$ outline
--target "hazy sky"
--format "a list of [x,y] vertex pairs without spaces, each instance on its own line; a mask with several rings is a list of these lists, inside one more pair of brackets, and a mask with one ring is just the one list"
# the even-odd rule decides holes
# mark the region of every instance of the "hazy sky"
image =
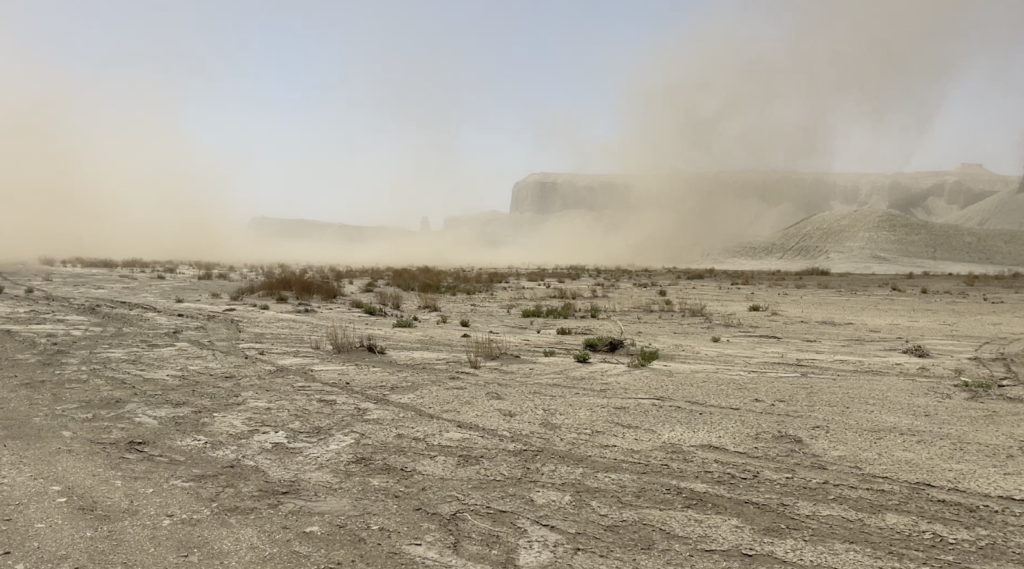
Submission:
[[[430,215],[436,227],[444,215],[507,208],[512,184],[530,172],[609,169],[601,140],[614,137],[628,116],[620,112],[627,82],[665,45],[686,45],[687,38],[702,31],[721,4],[707,0],[325,1],[189,0],[1,0],[0,47],[8,51],[0,64],[43,71],[33,98],[59,87],[61,96],[88,99],[84,114],[110,121],[142,121],[149,112],[162,126],[153,136],[172,138],[213,172],[220,195],[239,216],[263,215],[416,226],[420,215]],[[838,154],[833,165],[841,169],[934,169],[951,167],[962,161],[983,162],[996,172],[1020,174],[1024,160],[1024,90],[1022,53],[992,62],[1006,82],[997,88],[961,72],[957,81],[942,83],[941,110],[913,151],[894,161],[858,160],[863,153]],[[96,145],[104,145],[103,132],[93,132]]]

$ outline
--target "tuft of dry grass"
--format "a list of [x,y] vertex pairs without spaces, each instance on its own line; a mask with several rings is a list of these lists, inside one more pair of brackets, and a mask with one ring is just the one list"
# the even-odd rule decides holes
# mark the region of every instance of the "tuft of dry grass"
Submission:
[[359,340],[354,328],[348,326],[342,326],[337,324],[333,324],[327,329],[326,338],[334,353],[341,353],[353,350],[361,346]]
[[466,352],[467,360],[474,369],[478,369],[483,362],[497,359],[503,354],[509,353],[510,347],[506,337],[487,334],[476,334],[468,339],[467,343]]
[[395,310],[399,310],[403,304],[404,298],[400,290],[376,289],[375,293],[378,304],[389,307]]
[[419,304],[420,308],[433,312],[441,312],[441,307],[439,297],[438,295],[430,293],[418,293]]

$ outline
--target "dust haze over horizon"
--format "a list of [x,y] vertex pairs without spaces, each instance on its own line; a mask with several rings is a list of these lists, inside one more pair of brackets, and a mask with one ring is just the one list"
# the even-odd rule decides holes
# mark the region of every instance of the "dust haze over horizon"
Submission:
[[[345,263],[556,262],[586,248],[594,232],[610,244],[587,251],[586,262],[620,263],[639,245],[669,234],[680,244],[730,222],[729,207],[694,199],[672,179],[681,170],[909,171],[947,169],[961,162],[980,162],[998,173],[1019,175],[1024,164],[1024,33],[1024,3],[1010,1],[714,2],[510,2],[483,6],[471,2],[221,3],[100,1],[88,4],[23,0],[0,5],[0,116],[1,258],[68,255],[243,259],[302,256]],[[513,182],[536,171],[627,173],[650,178],[648,209],[590,227],[584,218],[494,252],[466,239],[346,252],[343,247],[314,252],[251,246],[238,229],[256,215],[412,228],[426,215],[437,229],[445,216],[507,209]]]

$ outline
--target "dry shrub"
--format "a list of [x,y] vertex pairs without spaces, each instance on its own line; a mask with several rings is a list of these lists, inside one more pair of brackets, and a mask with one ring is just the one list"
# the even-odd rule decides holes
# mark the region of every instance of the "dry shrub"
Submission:
[[[497,336],[489,334],[477,334],[468,339],[466,353],[471,366],[475,369],[479,368],[479,363],[497,359],[503,354],[509,353],[510,349],[508,340],[502,336]],[[477,361],[477,365],[473,364]]]
[[404,299],[402,293],[398,290],[377,289],[375,292],[378,304],[389,307],[395,310],[399,310],[401,308]]
[[327,340],[332,350],[336,353],[341,353],[353,350],[361,346],[357,335],[354,329],[349,326],[341,326],[337,324],[332,324],[327,331]]
[[419,293],[418,296],[420,308],[425,309],[431,312],[441,312],[441,307],[439,297],[438,295],[430,293]]

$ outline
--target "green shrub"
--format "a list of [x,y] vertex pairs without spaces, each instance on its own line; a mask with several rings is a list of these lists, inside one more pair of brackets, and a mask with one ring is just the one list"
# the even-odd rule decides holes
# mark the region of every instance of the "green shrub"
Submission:
[[439,317],[439,323],[441,324],[445,324],[447,323],[449,319],[448,315],[442,314]]
[[584,350],[580,350],[572,354],[573,360],[579,363],[588,363],[591,358],[590,352]]
[[722,338],[719,336],[715,335],[711,337],[711,341],[714,343],[718,343],[720,342]]
[[369,352],[379,355],[384,355],[387,351],[386,347],[379,342],[381,341],[371,334],[368,334],[359,341],[359,347],[365,349]]
[[180,296],[176,296],[174,299],[174,302],[177,303],[182,303],[184,302],[184,298]]
[[977,389],[994,389],[994,384],[988,381],[968,380],[962,380],[959,386],[961,387]]
[[392,325],[393,328],[412,328],[416,327],[416,324],[411,318],[399,317]]
[[546,349],[542,352],[544,357],[553,357],[556,353],[557,352],[553,349]]
[[764,303],[755,303],[748,306],[747,309],[750,312],[765,312],[769,310],[769,305]]
[[28,295],[32,294],[35,292],[35,288],[31,286],[29,286],[24,289],[25,294]]
[[166,280],[166,276],[162,273],[158,273],[155,278],[158,280]]
[[573,333],[573,329],[566,327],[560,327],[556,329],[556,334],[559,335],[572,335]]
[[470,320],[466,318],[462,318],[464,319],[460,319],[459,323],[461,327],[467,328],[470,327]]
[[591,303],[589,308],[589,312],[590,318],[595,319],[599,318],[601,311],[600,307],[593,303]]
[[0,285],[0,294],[2,294],[4,292],[5,288],[3,285]]
[[544,316],[544,310],[542,306],[538,304],[531,308],[524,308],[521,313],[523,318],[539,318]]
[[386,316],[385,308],[372,304],[364,304],[362,309],[365,314],[372,316]]
[[264,303],[258,305],[258,309],[263,310],[269,310],[270,308],[270,306],[268,304]]
[[660,351],[655,348],[641,348],[639,352],[631,357],[628,364],[631,367],[645,367],[649,366],[660,357]]

